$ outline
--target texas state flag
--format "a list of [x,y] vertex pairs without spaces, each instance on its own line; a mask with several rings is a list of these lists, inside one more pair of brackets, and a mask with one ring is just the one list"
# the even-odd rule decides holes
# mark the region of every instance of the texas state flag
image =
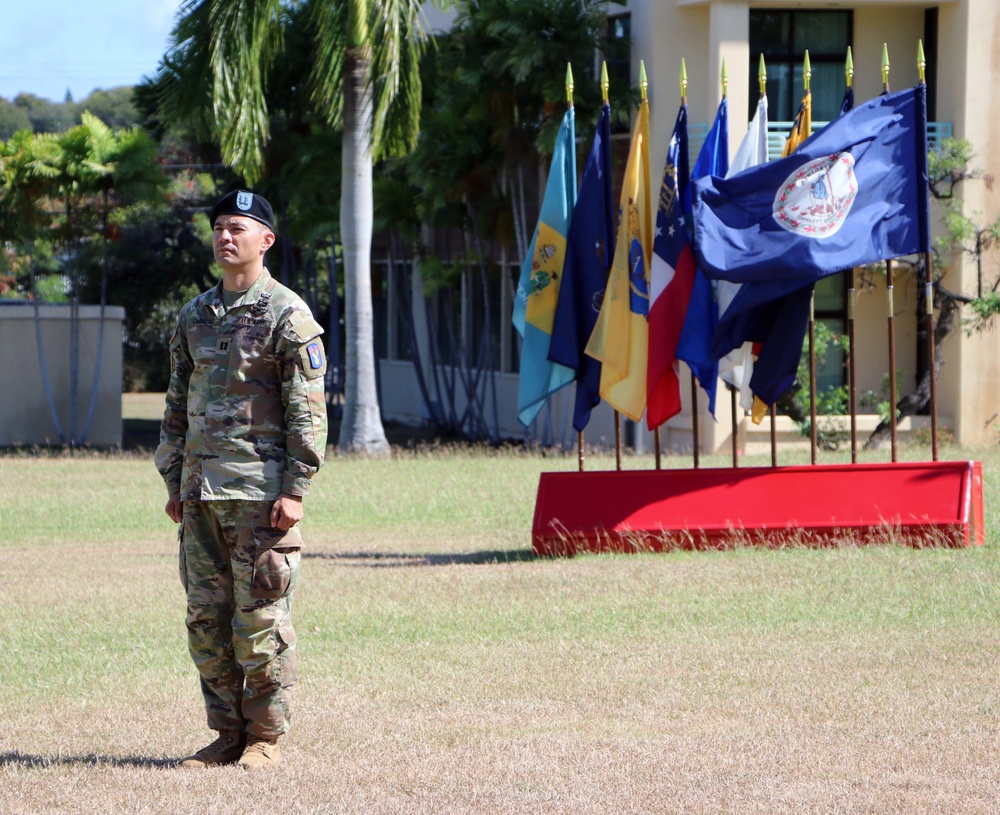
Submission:
[[687,106],[681,105],[669,146],[660,190],[650,272],[650,292],[647,380],[647,426],[653,430],[681,411],[680,385],[676,353],[695,278],[695,263],[685,223],[682,202],[689,178],[688,159]]

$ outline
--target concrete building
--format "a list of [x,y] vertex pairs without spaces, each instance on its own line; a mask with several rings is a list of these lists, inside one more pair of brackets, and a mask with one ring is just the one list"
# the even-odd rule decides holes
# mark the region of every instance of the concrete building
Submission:
[[[890,56],[890,85],[897,90],[918,82],[917,42],[922,39],[926,57],[931,140],[946,136],[968,139],[976,150],[975,165],[991,175],[1000,175],[1000,120],[990,112],[997,110],[1000,73],[1000,5],[994,0],[808,2],[801,0],[633,0],[608,6],[609,35],[631,38],[630,72],[634,82],[642,59],[650,82],[652,186],[657,188],[679,99],[680,61],[686,59],[693,162],[699,134],[704,134],[721,99],[720,71],[725,59],[729,77],[730,153],[735,152],[756,101],[758,56],[764,52],[768,71],[768,97],[775,144],[779,144],[802,95],[801,64],[806,48],[812,61],[813,122],[824,122],[836,116],[844,86],[844,62],[847,46],[852,46],[857,101],[877,96],[882,90],[881,62],[883,42]],[[971,334],[956,329],[946,338],[937,392],[939,425],[952,431],[957,442],[971,446],[997,441],[1000,361],[994,333]],[[404,279],[379,256],[384,277],[380,367],[384,418],[414,424],[427,418],[417,378],[395,311],[402,306],[394,281]],[[503,258],[506,281],[497,287],[491,311],[498,325],[500,353],[487,382],[501,436],[520,437],[524,432],[516,420],[517,354],[510,327],[512,279],[515,286],[521,258]],[[885,278],[868,274],[858,281],[857,358],[859,390],[879,391],[888,369]],[[893,301],[897,366],[906,393],[912,388],[918,364],[916,303],[919,295],[913,278],[897,276]],[[733,422],[721,387],[716,423],[708,417],[704,394],[699,392],[699,448],[706,453],[723,450],[730,446]],[[829,277],[817,291],[817,317],[842,330],[848,301],[844,274]],[[536,423],[556,430],[533,428],[535,438],[568,442],[565,426],[573,398],[572,387],[556,395]],[[663,449],[689,451],[693,443],[690,389],[684,388],[685,410],[663,427]],[[1000,214],[1000,199],[981,183],[969,183],[961,191],[968,210],[991,220]],[[977,269],[965,258],[955,256],[941,272],[949,291],[974,293]],[[592,444],[613,439],[612,412],[603,403],[594,413],[586,435]],[[744,450],[767,446],[768,420],[758,427],[738,415],[738,433]],[[637,449],[651,449],[651,437],[644,427],[626,421],[625,442]],[[427,317],[418,313],[415,322],[416,343],[427,343]],[[797,436],[791,421],[779,416],[778,430],[789,440]],[[928,423],[924,416],[900,423],[901,434]],[[859,433],[875,427],[876,416],[861,416]],[[431,17],[432,27],[444,28],[451,18],[437,14]],[[834,384],[840,384],[840,365],[823,373]],[[425,383],[435,374],[423,353]],[[416,278],[411,303],[423,296]]]

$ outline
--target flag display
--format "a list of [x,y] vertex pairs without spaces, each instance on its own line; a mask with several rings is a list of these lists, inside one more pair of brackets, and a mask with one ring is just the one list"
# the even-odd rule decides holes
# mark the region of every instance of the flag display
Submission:
[[572,382],[575,374],[572,369],[550,362],[548,356],[566,249],[566,239],[577,191],[575,152],[574,111],[571,106],[565,113],[557,138],[538,223],[521,270],[512,319],[514,326],[523,338],[518,391],[518,419],[527,427],[537,416],[549,395]]
[[612,193],[610,129],[610,106],[603,105],[591,149],[584,170],[577,201],[573,211],[567,238],[566,253],[548,357],[550,361],[575,371],[576,388],[573,425],[577,431],[583,431],[589,421],[592,409],[600,402],[601,362],[583,352],[598,318],[612,260],[614,247],[614,217]]
[[879,97],[848,112],[802,143],[794,155],[750,169],[728,179],[705,178],[694,181],[694,211],[698,260],[707,275],[737,282],[764,280],[780,284],[784,278],[818,278],[853,267],[929,249],[925,87],[919,87]]
[[647,380],[647,425],[652,430],[680,412],[682,406],[677,361],[677,349],[695,278],[695,266],[683,210],[683,199],[689,182],[687,105],[682,104],[678,113],[669,146],[660,190],[650,272],[650,298]]
[[634,129],[622,190],[616,246],[607,286],[598,318],[585,352],[602,362],[600,395],[615,408],[634,421],[640,421],[645,408],[646,390],[649,294],[648,285],[648,257],[652,234],[649,180],[648,100],[643,99]]
[[[768,102],[765,94],[761,94],[753,119],[736,152],[727,177],[768,161]],[[752,343],[745,342],[721,357],[718,364],[719,376],[740,393],[740,406],[747,411],[752,407],[752,394],[750,383],[753,367]],[[726,312],[743,284],[718,279],[716,289],[718,311],[721,321],[725,319]]]
[[[710,413],[714,415],[719,364],[718,359],[711,346],[719,315],[715,284],[699,269],[695,272],[693,285],[676,352],[677,358],[687,363],[708,397]],[[700,150],[692,172],[692,179],[708,176],[726,177],[729,168],[728,101],[723,97],[707,138]],[[684,193],[686,219],[691,217],[691,191],[688,187]]]

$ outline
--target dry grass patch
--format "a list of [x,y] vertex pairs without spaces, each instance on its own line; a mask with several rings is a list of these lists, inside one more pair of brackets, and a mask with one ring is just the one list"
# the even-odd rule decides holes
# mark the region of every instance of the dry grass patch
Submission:
[[[0,515],[6,530],[0,576],[6,592],[0,632],[5,643],[0,778],[4,813],[664,813],[992,813],[1000,796],[1000,700],[994,679],[1000,666],[1000,554],[995,536],[984,549],[915,551],[897,547],[765,550],[535,560],[527,546],[537,472],[553,463],[521,456],[443,456],[378,463],[337,459],[321,476],[307,509],[307,556],[295,611],[303,671],[280,772],[250,777],[235,769],[188,773],[172,766],[175,759],[207,742],[196,677],[186,652],[173,527],[162,514],[162,489],[148,462],[110,459],[0,459]],[[1000,498],[988,471],[987,511]],[[37,491],[33,501],[16,501],[26,487]]]

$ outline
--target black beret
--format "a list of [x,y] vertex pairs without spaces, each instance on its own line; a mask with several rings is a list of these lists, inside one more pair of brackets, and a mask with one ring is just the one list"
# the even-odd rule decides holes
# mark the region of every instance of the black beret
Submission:
[[226,195],[215,204],[210,214],[210,223],[213,227],[217,218],[221,215],[239,215],[248,217],[258,221],[273,230],[274,224],[273,211],[271,206],[267,200],[261,196],[245,190],[234,190]]

